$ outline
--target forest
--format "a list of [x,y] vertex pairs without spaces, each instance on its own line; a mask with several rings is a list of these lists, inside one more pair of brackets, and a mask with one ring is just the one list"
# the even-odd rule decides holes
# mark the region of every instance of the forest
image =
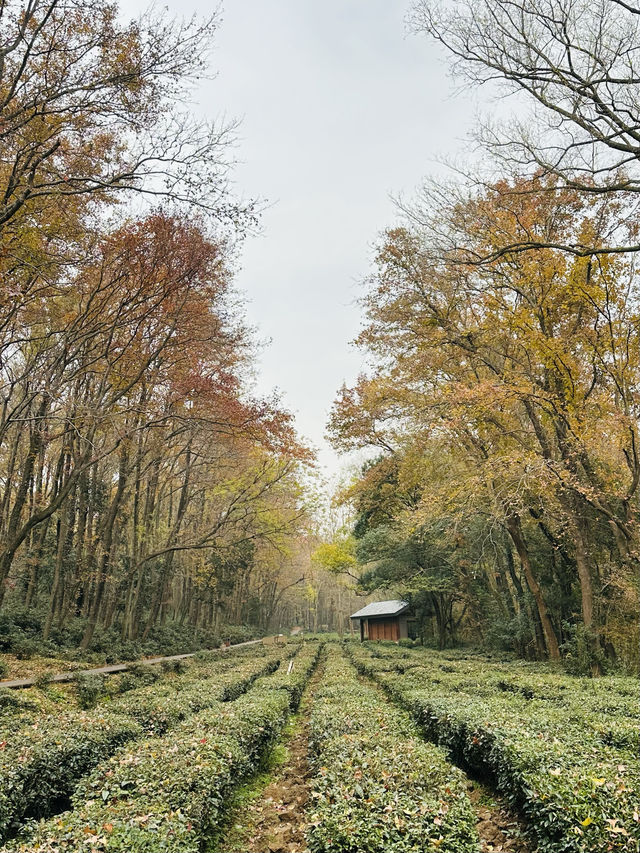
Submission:
[[[312,612],[318,594],[295,565],[309,550],[313,532],[303,488],[313,453],[297,438],[292,419],[276,398],[258,398],[252,388],[258,347],[232,280],[239,244],[257,220],[253,202],[237,202],[229,186],[229,153],[234,127],[199,120],[183,106],[196,79],[207,70],[205,58],[218,25],[217,16],[183,23],[153,11],[124,25],[113,4],[55,1],[0,4],[0,264],[2,283],[0,310],[0,644],[20,657],[63,649],[137,656],[142,648],[179,651],[219,642],[222,636],[245,638],[266,629],[278,611],[291,625]],[[304,589],[293,603],[282,600],[287,586]]]
[[[351,537],[341,544],[364,570],[361,583],[372,589],[393,579],[406,585],[432,625],[432,635],[443,649],[464,637],[541,659],[570,654],[599,668],[620,658],[631,664],[637,650],[638,488],[639,467],[637,421],[639,301],[635,256],[597,254],[604,234],[620,228],[620,204],[604,196],[585,197],[538,175],[527,181],[503,181],[438,208],[433,221],[421,206],[410,211],[411,224],[390,230],[384,237],[364,300],[367,322],[357,342],[372,358],[375,369],[341,392],[333,410],[331,430],[338,447],[372,447],[379,451],[341,498],[355,503],[357,514]],[[593,254],[586,256],[554,248],[593,240]],[[502,249],[524,244],[534,236],[548,245],[533,252]]]
[[[306,629],[345,630],[361,595],[405,596],[414,609],[416,636],[442,649],[462,642],[510,651],[524,658],[560,660],[585,673],[638,664],[639,326],[635,82],[623,73],[637,25],[632,10],[613,21],[606,3],[581,18],[561,3],[562,26],[534,4],[502,8],[487,0],[481,9],[414,3],[410,26],[440,42],[455,58],[454,72],[469,85],[487,82],[527,98],[533,105],[519,126],[478,129],[479,164],[470,159],[450,180],[426,180],[411,197],[397,202],[397,220],[380,236],[361,300],[363,326],[356,342],[371,369],[338,393],[327,428],[338,451],[364,451],[367,460],[333,498],[348,521],[339,529],[318,520],[313,454],[277,395],[260,396],[253,390],[260,349],[233,281],[243,241],[260,219],[259,203],[237,199],[231,182],[234,123],[200,119],[188,106],[189,93],[207,66],[219,16],[183,21],[152,11],[128,23],[110,3],[11,1],[1,6],[0,313],[0,645],[19,657],[62,650],[136,657],[142,651],[180,651],[302,623]],[[530,51],[544,42],[539,64]]]
[[635,78],[638,10],[620,3],[485,3],[414,4],[411,27],[436,39],[454,56],[456,75],[469,85],[499,81],[499,94],[526,94],[533,107],[520,124],[480,128],[476,135],[483,162],[459,167],[452,180],[427,180],[410,199],[398,200],[400,219],[381,236],[361,301],[365,321],[356,342],[372,367],[337,396],[328,428],[337,449],[368,449],[370,459],[337,499],[354,507],[355,524],[334,540],[324,556],[327,565],[359,574],[363,590],[399,583],[422,620],[422,636],[442,649],[466,641],[536,659],[565,660],[569,669],[596,674],[617,665],[638,668],[639,479],[640,292],[637,266],[638,206],[636,121],[639,104]]

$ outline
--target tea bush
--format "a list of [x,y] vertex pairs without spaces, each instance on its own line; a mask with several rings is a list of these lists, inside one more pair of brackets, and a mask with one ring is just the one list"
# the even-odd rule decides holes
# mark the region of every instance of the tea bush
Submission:
[[187,671],[189,667],[189,659],[169,659],[161,662],[161,669],[165,674],[170,673],[181,674]]
[[[317,663],[323,649],[324,644],[305,644],[294,647],[294,656],[284,659],[276,673],[268,677],[263,677],[256,682],[255,689],[279,690],[284,689],[289,693],[291,709],[296,709],[299,705],[302,694],[307,682]],[[290,662],[292,662],[291,672],[288,671]]]
[[290,699],[284,690],[243,697],[233,704],[215,706],[188,719],[177,728],[171,738],[156,738],[136,744],[135,750],[121,752],[86,779],[74,796],[74,809],[39,825],[29,839],[8,845],[7,850],[54,853],[65,850],[122,853],[153,851],[199,851],[204,837],[216,827],[231,789],[256,766],[261,754],[281,731]]
[[14,742],[7,744],[0,755],[0,839],[5,838],[15,831],[25,817],[38,817],[47,815],[54,804],[65,801],[82,775],[109,756],[126,741],[142,735],[142,728],[134,721],[108,712],[97,715],[76,712],[45,723],[46,730],[27,731],[22,737],[16,736]]
[[92,711],[76,711],[38,718],[34,724],[14,732],[0,753],[0,841],[12,833],[25,818],[46,816],[58,808],[72,793],[82,776],[109,757],[116,749],[127,741],[148,734],[164,733],[196,712],[242,693],[260,676],[275,669],[279,662],[278,657],[266,655],[255,661],[247,659],[218,661],[209,665],[208,676],[187,685],[175,684],[153,685],[130,692]]
[[396,651],[375,658],[364,649],[352,652],[359,670],[376,678],[396,700],[412,711],[427,737],[447,749],[454,760],[490,778],[527,821],[542,853],[604,853],[639,850],[640,822],[637,805],[640,788],[640,774],[636,758],[635,739],[636,714],[628,715],[633,703],[623,690],[629,679],[618,680],[622,693],[613,691],[611,681],[604,685],[534,669],[522,676],[523,665],[504,666],[476,660],[443,665],[442,658],[422,652],[422,659],[400,660]]
[[[74,809],[26,831],[25,837],[8,845],[7,850],[35,853],[57,853],[61,851],[107,853],[199,853],[205,846],[206,840],[218,826],[233,788],[258,767],[261,757],[281,731],[292,704],[292,692],[279,686],[277,674],[263,679],[253,689],[233,703],[217,703],[181,722],[170,734],[135,743],[135,748],[122,751],[98,768],[80,784],[73,798]],[[305,669],[308,678],[313,666]]]
[[118,687],[119,692],[124,693],[143,686],[153,684],[161,678],[162,671],[157,666],[139,663],[134,663],[121,675]]
[[89,709],[95,707],[98,701],[106,692],[104,676],[98,673],[82,672],[74,673],[74,681],[78,705],[83,709]]
[[167,683],[162,682],[132,691],[110,701],[108,708],[136,720],[147,734],[162,734],[189,716],[217,703],[231,701],[246,692],[255,680],[276,670],[280,662],[280,657],[274,654],[261,657],[254,661],[247,658],[212,661],[206,669],[200,670],[201,678],[183,678]]
[[314,700],[311,724],[311,740],[315,778],[313,795],[314,801],[307,838],[311,853],[410,853],[432,849],[450,853],[476,853],[479,843],[475,829],[475,817],[468,799],[463,775],[449,764],[441,750],[424,742],[407,714],[386,702],[376,689],[358,682],[354,668],[335,650],[331,650],[324,678]]
[[25,703],[16,691],[5,687],[0,687],[0,716],[5,713],[12,713],[17,710],[25,707]]

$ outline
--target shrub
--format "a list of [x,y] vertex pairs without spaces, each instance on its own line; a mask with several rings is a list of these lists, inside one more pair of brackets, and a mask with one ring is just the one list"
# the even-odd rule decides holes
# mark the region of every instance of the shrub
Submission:
[[218,648],[214,649],[206,649],[200,650],[194,654],[194,659],[197,661],[204,661],[219,660],[221,656],[222,652]]
[[[294,656],[286,658],[274,674],[260,679],[256,682],[255,689],[278,690],[286,690],[290,697],[290,705],[294,710],[298,707],[302,694],[311,674],[314,670],[323,648],[322,644],[305,645],[301,649],[299,645],[295,650]],[[288,666],[292,664],[290,673]]]
[[[233,703],[215,703],[180,723],[170,737],[156,737],[137,743],[134,748],[122,751],[94,771],[78,788],[73,799],[74,809],[50,821],[42,822],[28,838],[9,845],[6,849],[34,853],[57,853],[64,850],[108,851],[112,853],[150,853],[161,850],[167,853],[192,853],[204,849],[206,841],[218,827],[231,790],[258,767],[261,757],[281,731],[291,704],[289,691],[260,685]],[[273,660],[263,661],[262,666],[273,666]]]
[[41,624],[39,616],[30,609],[19,607],[14,607],[10,609],[5,607],[0,614],[0,650],[7,652],[13,652],[16,644],[40,635],[41,631]]
[[189,663],[188,659],[175,659],[171,660],[166,660],[161,662],[162,671],[167,674],[171,673],[176,674],[181,674],[187,671],[189,667]]
[[322,684],[315,697],[311,723],[311,743],[315,770],[314,801],[307,838],[311,853],[333,853],[339,851],[416,853],[431,849],[453,853],[476,853],[478,846],[474,815],[466,793],[464,776],[448,763],[440,750],[422,741],[408,715],[385,701],[375,689],[358,682],[354,668],[332,649]]
[[0,841],[14,832],[25,818],[46,816],[57,803],[64,802],[82,775],[114,752],[120,745],[141,733],[141,729],[134,721],[106,713],[96,716],[75,713],[44,720],[42,728],[28,730],[23,737],[15,736],[2,753],[0,780]]
[[26,638],[18,638],[14,640],[11,645],[11,652],[20,660],[29,660],[42,651],[41,646],[36,640],[24,637]]
[[247,695],[236,703],[213,707],[191,718],[180,726],[169,744],[163,737],[137,743],[135,750],[121,752],[87,779],[74,796],[75,809],[39,826],[28,841],[10,845],[9,849],[40,853],[76,849],[117,852],[154,853],[159,850],[175,853],[192,853],[202,848],[204,840],[218,826],[230,792],[258,763],[261,755],[281,731],[287,713],[288,697],[284,692],[273,691],[269,694]]
[[147,656],[182,654],[196,651],[202,648],[217,648],[220,644],[220,638],[216,631],[209,629],[195,629],[191,626],[183,624],[169,622],[163,625],[159,625],[152,629],[143,644],[143,651]]
[[240,643],[249,641],[263,636],[263,632],[253,626],[241,625],[225,625],[219,629],[219,636],[222,641],[227,641],[234,645]]
[[15,691],[9,688],[2,687],[0,690],[0,713],[5,712],[3,711],[16,709],[22,707],[22,704]]
[[109,757],[122,744],[145,733],[154,735],[165,732],[198,711],[217,705],[225,691],[239,689],[234,685],[243,685],[245,690],[259,676],[275,669],[279,662],[277,658],[264,655],[256,661],[245,659],[235,660],[227,659],[209,667],[208,678],[200,679],[183,689],[175,682],[171,685],[151,685],[129,693],[110,702],[109,707],[40,718],[37,726],[30,726],[15,733],[6,748],[0,752],[0,842],[17,829],[25,817],[44,817],[62,808],[84,774]]
[[564,656],[563,661],[566,671],[573,675],[588,676],[592,674],[594,667],[598,668],[600,672],[605,673],[610,669],[611,663],[607,658],[595,634],[587,629],[581,624],[576,626],[564,623],[563,628],[568,638],[561,647]]
[[42,672],[35,678],[34,685],[37,689],[44,690],[48,688],[52,682],[53,676],[52,672],[45,671]]
[[141,687],[155,683],[161,677],[161,673],[154,665],[144,664],[131,664],[125,672],[121,675],[118,687],[118,692],[123,693]]
[[0,679],[4,679],[7,675],[9,670],[7,665],[5,661],[0,658]]
[[412,711],[427,737],[447,749],[454,760],[490,779],[524,817],[536,837],[539,853],[608,853],[612,851],[637,851],[637,791],[640,786],[640,774],[635,757],[635,718],[624,690],[628,679],[573,679],[538,665],[495,664],[482,659],[452,661],[446,668],[440,662],[442,657],[421,654],[421,665],[399,673],[393,666],[393,652],[376,660],[361,648],[352,652],[360,670],[375,677],[392,696]]
[[98,701],[105,693],[105,680],[103,675],[97,673],[83,672],[81,671],[74,674],[74,681],[77,700],[79,707],[86,710],[95,707]]
[[225,659],[212,663],[201,679],[194,676],[194,681],[187,683],[173,681],[144,687],[113,699],[109,705],[110,709],[135,719],[147,734],[163,734],[191,715],[221,702],[231,701],[246,692],[256,679],[274,671],[279,663],[279,657],[261,657],[256,661],[248,659]]

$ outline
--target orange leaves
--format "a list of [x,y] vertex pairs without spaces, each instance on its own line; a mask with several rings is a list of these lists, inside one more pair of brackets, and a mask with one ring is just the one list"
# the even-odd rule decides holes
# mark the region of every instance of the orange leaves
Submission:
[[[556,187],[548,176],[501,181],[465,196],[463,191],[424,193],[433,206],[408,210],[411,227],[395,228],[385,233],[365,297],[366,324],[356,343],[369,355],[372,369],[351,388],[341,388],[328,425],[337,448],[376,447],[391,453],[404,479],[419,497],[414,506],[400,510],[390,505],[395,524],[412,533],[441,519],[448,543],[454,541],[459,527],[473,526],[493,541],[495,527],[514,511],[541,521],[525,534],[545,537],[554,559],[561,548],[564,561],[572,561],[577,518],[593,532],[588,547],[595,561],[630,563],[630,543],[637,540],[637,525],[625,505],[640,483],[640,442],[631,411],[638,415],[640,364],[638,282],[633,260],[624,257],[594,258],[574,256],[557,248],[583,239],[591,244],[618,225],[619,208],[611,201]],[[357,500],[370,488],[371,473],[365,470],[348,496]],[[587,571],[576,582],[588,598]]]

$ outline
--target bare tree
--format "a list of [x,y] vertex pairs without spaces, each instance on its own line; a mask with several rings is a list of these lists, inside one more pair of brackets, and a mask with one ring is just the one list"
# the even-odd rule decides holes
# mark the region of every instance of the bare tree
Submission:
[[[524,93],[530,104],[532,113],[497,127],[486,125],[479,134],[482,142],[508,171],[554,177],[549,186],[566,186],[588,194],[620,194],[621,218],[635,218],[640,180],[640,7],[617,0],[459,0],[442,4],[433,0],[416,0],[410,20],[414,32],[426,32],[443,44],[455,56],[454,71],[462,80],[474,85],[497,81],[507,94]],[[619,243],[613,240],[599,246],[575,244],[566,247],[582,255],[640,250],[637,235],[629,235]],[[534,241],[526,249],[547,244]]]

